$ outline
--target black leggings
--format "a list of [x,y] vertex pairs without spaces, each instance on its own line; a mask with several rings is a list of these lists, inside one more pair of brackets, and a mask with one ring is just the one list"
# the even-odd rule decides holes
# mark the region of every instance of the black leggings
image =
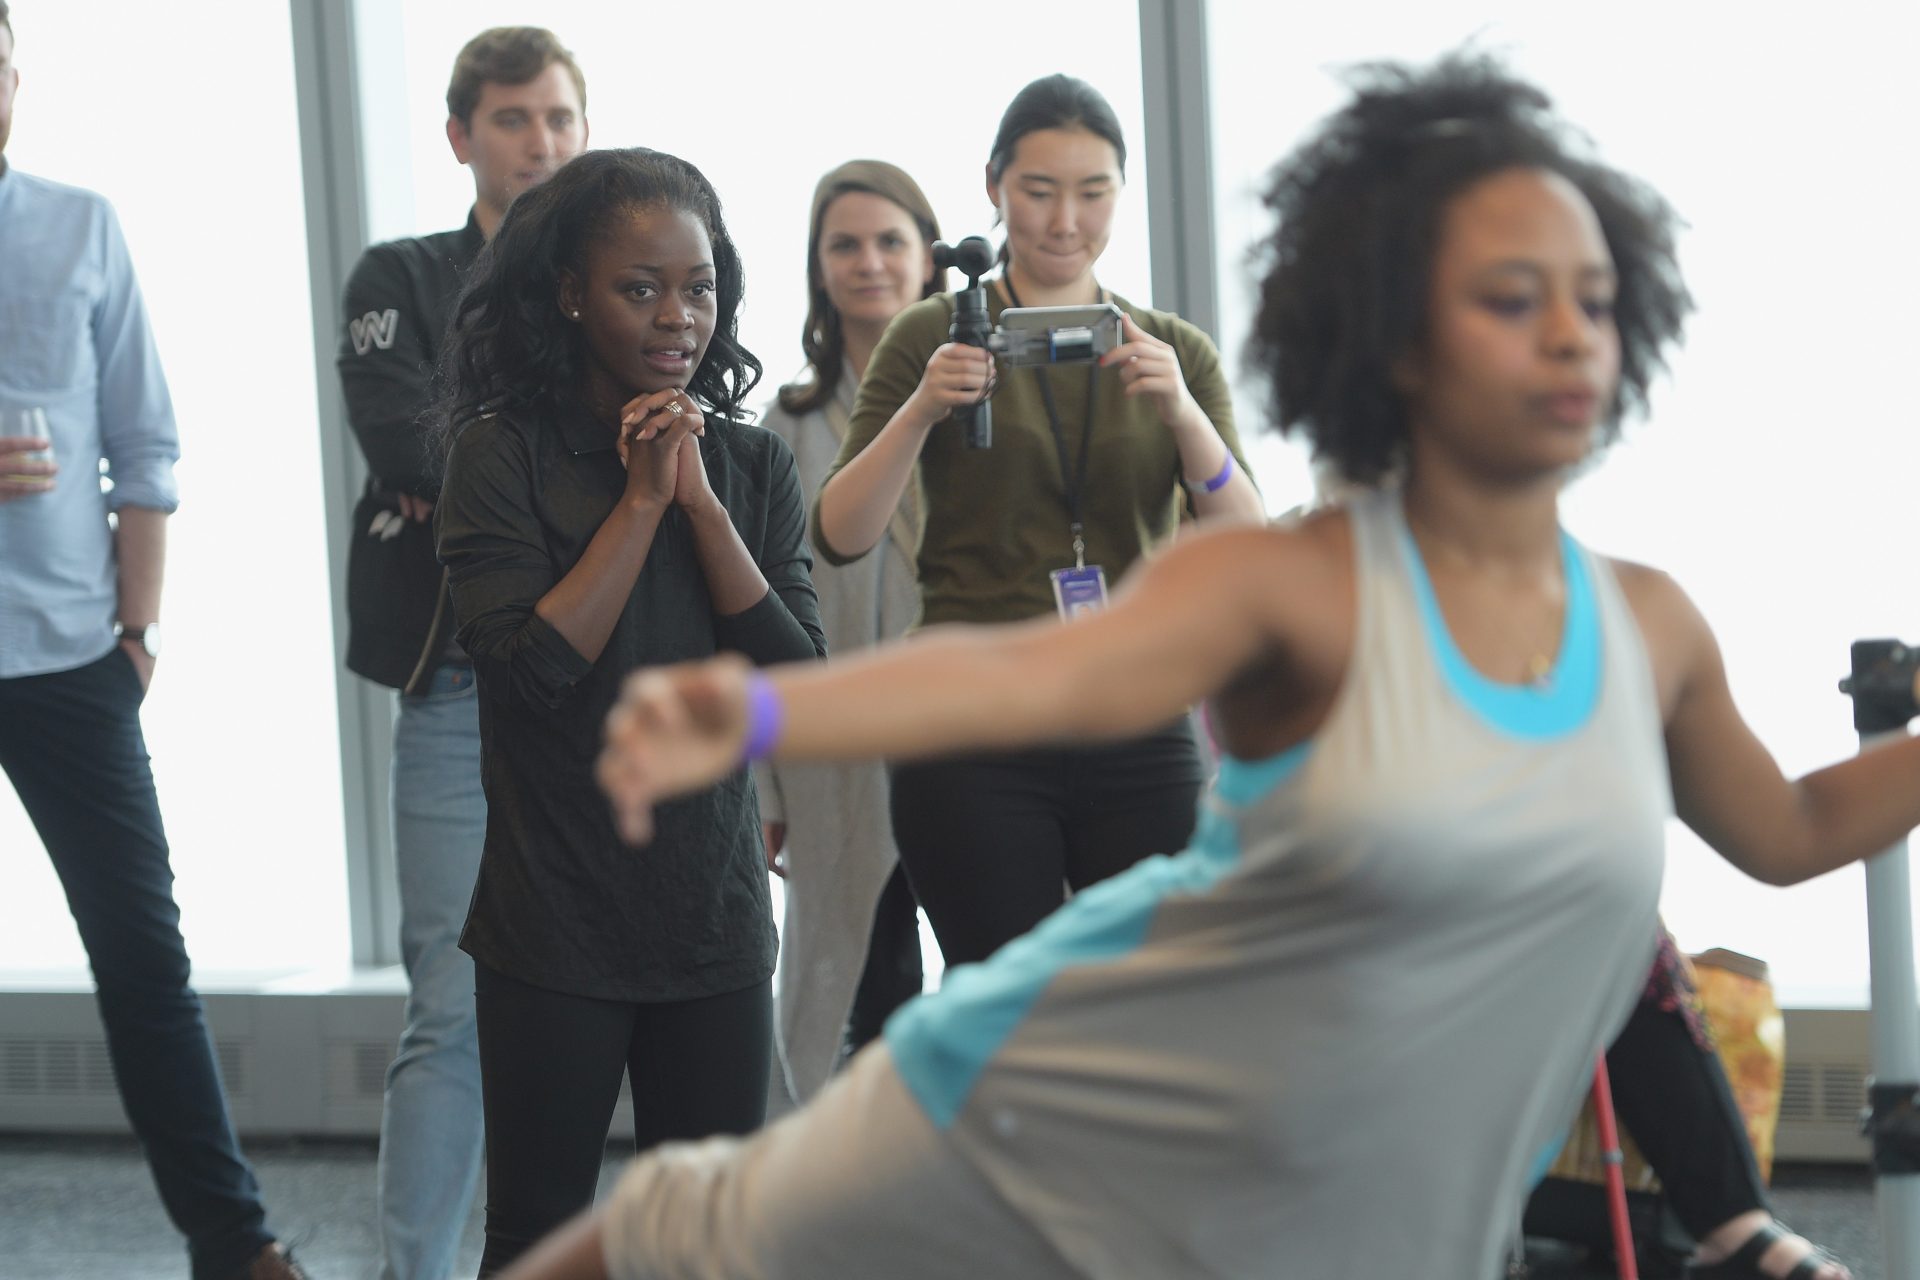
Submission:
[[1744,1123],[1717,1053],[1696,1045],[1681,1015],[1643,1000],[1607,1053],[1608,1072],[1618,1116],[1660,1178],[1676,1217],[1696,1241],[1737,1215],[1768,1206]]
[[[1608,1074],[1619,1119],[1660,1179],[1671,1215],[1695,1241],[1744,1212],[1769,1208],[1744,1125],[1717,1054],[1697,1045],[1681,1014],[1660,1009],[1656,1003],[1643,999],[1607,1053]],[[1607,1221],[1599,1187],[1549,1178],[1534,1191],[1525,1211],[1526,1232],[1598,1246],[1607,1240]],[[1684,1250],[1687,1242],[1670,1239],[1658,1216],[1635,1213],[1635,1244],[1644,1251],[1663,1247]]]
[[1182,850],[1193,831],[1203,774],[1189,724],[1185,719],[1143,738],[1095,747],[983,755],[890,767],[892,824],[902,863],[950,966],[982,960],[1007,942],[1029,931],[1061,905],[1069,887],[1076,891],[1121,872],[1149,855]]
[[623,1073],[631,1076],[636,1150],[646,1150],[664,1141],[750,1132],[764,1121],[773,1050],[770,980],[737,992],[681,1002],[637,1004],[567,995],[526,984],[476,963],[476,1002],[487,1154],[486,1244],[479,1273],[485,1277],[503,1269],[549,1232],[592,1203]]
[[918,906],[904,870],[897,862],[876,904],[867,954],[843,1036],[842,1057],[843,1062],[878,1037],[889,1015],[923,990],[924,976],[918,922]]

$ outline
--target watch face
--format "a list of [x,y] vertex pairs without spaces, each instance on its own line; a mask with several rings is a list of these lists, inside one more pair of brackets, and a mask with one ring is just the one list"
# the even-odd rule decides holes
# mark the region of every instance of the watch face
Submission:
[[140,628],[128,628],[123,626],[120,631],[120,641],[138,643],[150,658],[156,658],[160,655],[161,639],[159,623],[152,623]]

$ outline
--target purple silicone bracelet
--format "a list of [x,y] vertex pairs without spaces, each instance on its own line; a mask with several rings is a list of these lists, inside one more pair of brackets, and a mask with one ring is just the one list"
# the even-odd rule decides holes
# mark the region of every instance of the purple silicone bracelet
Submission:
[[751,762],[763,759],[770,755],[776,746],[783,727],[784,710],[779,695],[765,675],[755,672],[747,677],[747,730],[743,753],[744,761]]
[[1234,460],[1233,456],[1229,450],[1219,472],[1205,483],[1203,487],[1205,492],[1212,493],[1217,491],[1229,482],[1234,472]]

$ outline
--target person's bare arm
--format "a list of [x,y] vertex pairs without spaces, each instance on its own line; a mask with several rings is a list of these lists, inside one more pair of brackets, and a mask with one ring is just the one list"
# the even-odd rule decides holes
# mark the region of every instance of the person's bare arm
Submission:
[[768,594],[769,584],[740,537],[728,513],[713,492],[702,462],[698,439],[690,437],[683,441],[676,460],[677,478],[673,501],[684,510],[693,533],[694,549],[715,612],[722,616],[736,615],[752,607]]
[[579,1216],[548,1236],[501,1275],[499,1280],[609,1280],[599,1215],[592,1213]]
[[[1179,456],[1183,482],[1191,499],[1193,515],[1202,522],[1237,521],[1257,524],[1265,519],[1262,499],[1245,468],[1236,460],[1216,424],[1231,421],[1231,397],[1209,346],[1201,384],[1189,387],[1175,346],[1143,330],[1131,316],[1123,316],[1124,343],[1101,356],[1101,365],[1118,369],[1124,397],[1147,396],[1173,438]],[[1205,486],[1226,468],[1227,480],[1211,492]]]
[[[118,621],[132,628],[159,621],[164,572],[167,512],[127,505],[117,512],[116,552]],[[121,643],[140,676],[143,689],[150,685],[156,661],[140,643],[129,640]]]
[[939,347],[929,360],[919,384],[866,447],[830,477],[817,497],[819,528],[827,549],[844,558],[864,555],[882,539],[910,481],[914,466],[929,435],[955,407],[984,400],[993,386],[993,359],[982,349],[951,343]]
[[1882,852],[1920,823],[1920,739],[1895,743],[1789,781],[1733,703],[1719,644],[1690,599],[1666,576],[1642,569],[1624,574],[1666,688],[1666,743],[1677,815],[1736,867],[1767,884],[1791,885]]
[[[1046,619],[1004,626],[940,628],[843,662],[783,669],[769,676],[784,711],[777,756],[783,759],[913,758],[952,751],[1003,749],[1046,742],[1123,738],[1169,721],[1258,659],[1288,644],[1293,612],[1313,607],[1315,572],[1324,572],[1324,554],[1299,535],[1279,531],[1234,529],[1188,539],[1128,578],[1109,611],[1065,624]],[[651,801],[704,785],[736,766],[747,733],[747,666],[725,659],[637,673],[611,716],[602,778],[624,815],[642,828]]]
[[[683,392],[660,392],[632,401],[625,409],[634,422],[653,434],[625,443],[628,482],[621,498],[590,541],[579,561],[535,604],[535,612],[589,662],[597,660],[624,611],[665,512],[674,499],[679,445],[704,424],[701,414]],[[670,416],[666,409],[677,403],[682,412]]]

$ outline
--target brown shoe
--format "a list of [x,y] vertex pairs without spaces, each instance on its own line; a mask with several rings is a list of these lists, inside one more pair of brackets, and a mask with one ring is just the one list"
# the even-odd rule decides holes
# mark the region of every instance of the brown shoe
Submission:
[[234,1280],[311,1280],[308,1275],[280,1245],[274,1243],[263,1247],[243,1270],[236,1273]]

